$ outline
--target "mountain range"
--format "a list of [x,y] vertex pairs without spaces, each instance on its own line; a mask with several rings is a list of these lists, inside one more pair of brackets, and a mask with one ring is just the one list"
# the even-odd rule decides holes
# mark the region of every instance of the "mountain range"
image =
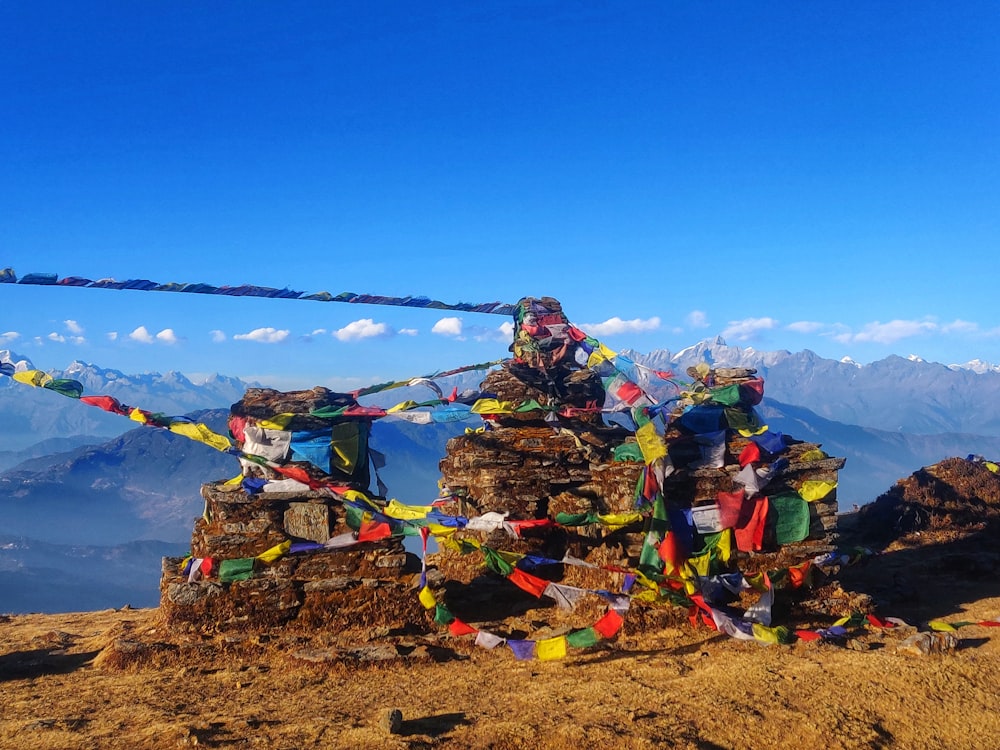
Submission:
[[[201,483],[232,477],[240,471],[235,458],[160,429],[144,427],[59,394],[0,378],[0,538],[0,611],[61,610],[122,606],[122,597],[155,602],[159,574],[158,543],[177,555],[186,550],[194,519],[202,512]],[[919,467],[956,455],[1000,456],[1000,388],[1000,371],[982,362],[952,367],[895,355],[868,365],[825,359],[811,352],[758,352],[716,339],[673,353],[663,349],[646,354],[622,352],[636,362],[686,378],[685,369],[703,361],[718,367],[753,367],[766,381],[766,395],[758,410],[771,428],[800,439],[821,443],[828,454],[848,458],[837,489],[842,509],[867,503]],[[179,373],[130,375],[75,361],[65,370],[49,374],[80,380],[87,395],[113,395],[124,403],[173,415],[187,414],[225,434],[229,406],[252,384],[219,374],[198,385]],[[438,463],[447,440],[467,424],[420,425],[386,419],[375,423],[371,445],[388,456],[381,474],[392,495],[405,502],[424,503],[437,494]],[[149,584],[134,595],[128,587],[103,586],[82,573],[80,549],[88,550],[87,561],[108,556]],[[383,406],[412,397],[422,401],[428,394],[398,389],[372,398]],[[58,594],[44,595],[26,583],[42,575],[59,582]],[[0,351],[0,360],[31,370],[30,361],[9,351]],[[477,385],[482,374],[473,373],[448,384],[464,388]]]

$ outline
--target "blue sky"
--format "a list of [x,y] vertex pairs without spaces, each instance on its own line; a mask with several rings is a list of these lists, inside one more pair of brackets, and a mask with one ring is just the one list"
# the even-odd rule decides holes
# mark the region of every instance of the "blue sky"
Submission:
[[[1000,307],[996,303],[996,256],[1000,248],[1000,8],[994,2],[877,4],[825,2],[533,2],[3,3],[0,13],[0,268],[74,276],[427,296],[449,302],[513,302],[525,295],[558,297],[569,316],[614,349],[678,349],[720,334],[731,344],[873,361],[894,352],[942,362],[1000,361]],[[78,359],[127,372],[179,370],[191,375],[218,371],[287,387],[360,385],[500,358],[509,343],[498,316],[298,301],[0,285],[0,343],[48,370]]]

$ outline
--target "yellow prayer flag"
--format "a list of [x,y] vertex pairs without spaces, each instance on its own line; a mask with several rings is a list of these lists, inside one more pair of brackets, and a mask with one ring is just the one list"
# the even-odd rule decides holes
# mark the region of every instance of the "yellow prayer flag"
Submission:
[[419,602],[427,609],[431,609],[436,606],[437,602],[432,592],[429,587],[425,585],[419,593]]
[[430,533],[440,544],[444,539],[453,535],[458,531],[457,527],[446,526],[428,522],[427,527]]
[[644,458],[645,464],[651,464],[655,461],[663,458],[667,456],[667,448],[662,438],[657,432],[653,422],[648,422],[636,430],[636,439]]
[[739,434],[744,437],[750,437],[760,435],[764,433],[768,430],[768,425],[763,425],[758,430],[753,431],[746,429],[742,429],[738,430]]
[[942,632],[956,632],[957,629],[948,623],[940,620],[933,620],[928,622],[928,625],[932,630]]
[[290,539],[283,542],[270,548],[264,552],[256,556],[257,559],[269,564],[274,562],[287,554],[290,549],[291,543]]
[[710,573],[711,552],[708,552],[699,556],[688,558],[687,565],[697,574],[702,577],[708,577]]
[[818,448],[813,448],[802,453],[799,457],[799,461],[816,461],[828,458],[828,456],[825,452]]
[[133,408],[129,414],[129,418],[134,421],[144,424],[146,424],[147,420],[145,414],[141,410],[137,408]]
[[244,479],[244,475],[241,473],[226,481],[224,483],[225,486],[229,486],[240,485]]
[[565,657],[567,652],[567,642],[565,636],[557,636],[557,637],[541,640],[536,642],[536,655],[539,660],[544,661],[561,659]]
[[588,356],[587,369],[593,369],[602,363],[606,358],[596,349]]
[[720,534],[715,549],[717,551],[719,560],[724,563],[728,563],[732,554],[732,540],[733,536],[732,529],[724,529]]
[[634,512],[632,513],[604,514],[598,515],[598,521],[605,526],[611,531],[615,531],[643,519],[642,513]]
[[418,406],[418,402],[412,400],[408,400],[397,404],[387,409],[385,413],[393,413],[408,410]]
[[169,431],[210,446],[215,449],[224,452],[233,446],[229,439],[219,434],[214,432],[205,425],[200,423],[174,422],[169,425]]
[[258,420],[258,426],[265,429],[286,430],[287,426],[296,415],[292,413],[283,413],[274,416],[269,419]]
[[501,401],[495,398],[483,398],[476,401],[471,408],[471,413],[482,414],[513,414],[513,405],[509,402],[505,401]]
[[1000,465],[993,462],[988,461],[984,464],[990,472],[996,473],[1000,472]]
[[816,480],[805,480],[799,490],[799,495],[805,500],[809,502],[815,501],[824,498],[837,486],[836,482]]
[[15,380],[21,383],[37,387],[43,387],[53,380],[52,376],[42,371],[36,369],[32,370],[15,372],[11,377]]
[[752,630],[755,639],[762,642],[772,644],[778,644],[782,642],[782,629],[767,627],[759,623],[753,623]]
[[414,520],[426,518],[427,514],[432,510],[432,506],[426,506],[406,505],[393,498],[384,508],[383,513],[392,518],[400,520]]

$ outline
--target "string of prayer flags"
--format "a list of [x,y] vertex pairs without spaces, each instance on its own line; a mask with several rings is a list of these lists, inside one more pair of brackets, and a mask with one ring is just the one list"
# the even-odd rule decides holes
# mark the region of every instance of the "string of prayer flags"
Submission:
[[363,304],[425,308],[511,316],[515,309],[515,305],[497,302],[485,303],[466,303],[462,302],[450,304],[424,297],[396,297],[345,292],[334,295],[325,291],[310,293],[292,290],[250,285],[216,286],[203,283],[160,283],[143,279],[120,281],[108,278],[93,280],[76,276],[62,278],[50,273],[31,273],[18,278],[12,268],[5,268],[0,273],[0,283],[122,290],[190,293],[236,297],[258,297]]

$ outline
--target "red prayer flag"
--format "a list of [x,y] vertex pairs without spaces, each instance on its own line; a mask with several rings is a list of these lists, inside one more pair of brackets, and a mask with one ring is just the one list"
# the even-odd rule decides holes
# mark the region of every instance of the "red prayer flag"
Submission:
[[129,412],[118,400],[110,396],[82,396],[79,401],[101,408],[106,411],[117,414],[127,416]]
[[741,452],[738,459],[741,467],[742,468],[748,464],[758,462],[761,457],[760,448],[756,443],[751,441],[746,446]]
[[319,483],[312,479],[309,475],[303,468],[295,466],[280,466],[276,465],[271,467],[276,471],[284,476],[291,478],[308,485],[311,487],[318,487]]
[[[807,561],[799,565],[788,568],[789,581],[792,588],[798,588],[807,582],[812,562]],[[878,625],[878,627],[885,627],[885,625]],[[873,617],[869,614],[869,618]]]
[[679,569],[684,563],[686,558],[677,542],[676,534],[672,531],[668,531],[658,549],[660,559],[672,566],[673,570]]
[[448,626],[449,632],[454,636],[461,636],[476,633],[479,631],[478,630],[456,618]]
[[754,379],[741,382],[738,387],[741,395],[741,400],[750,405],[757,405],[762,400],[764,391],[764,380],[761,378]]
[[806,630],[796,630],[795,635],[800,639],[804,641],[814,641],[821,640],[822,636],[818,632]]
[[548,585],[549,581],[527,573],[518,568],[514,568],[513,572],[507,578],[518,587],[537,597],[541,597],[545,589]]
[[358,541],[362,542],[377,541],[391,536],[391,529],[388,523],[384,522],[377,523],[372,522],[362,525],[358,533]]
[[610,639],[619,631],[623,623],[623,618],[614,609],[610,609],[593,626],[595,631],[605,639]]
[[759,551],[762,546],[766,518],[769,506],[768,498],[762,497],[752,502],[752,514],[745,525],[734,530],[737,546],[740,551]]
[[873,614],[868,614],[867,619],[871,625],[875,627],[882,628],[886,628],[893,627],[894,623],[890,623],[879,618]]
[[617,397],[629,405],[633,405],[643,394],[641,389],[634,383],[627,381],[618,389]]

